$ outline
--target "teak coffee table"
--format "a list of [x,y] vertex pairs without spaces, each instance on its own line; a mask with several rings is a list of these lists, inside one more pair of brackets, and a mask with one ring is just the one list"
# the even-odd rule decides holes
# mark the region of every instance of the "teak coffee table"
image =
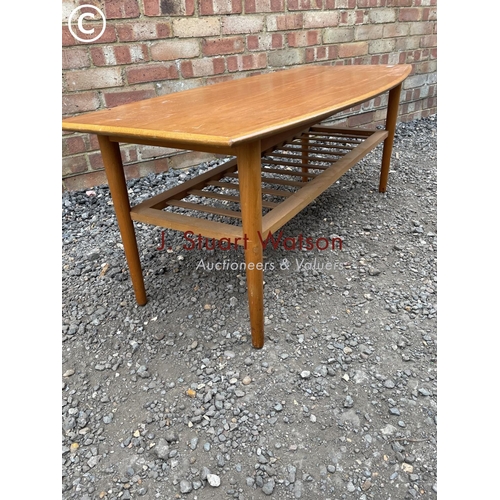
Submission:
[[[384,141],[379,191],[384,193],[386,188],[402,83],[411,71],[411,65],[380,65],[320,66],[310,65],[225,82],[141,101],[73,117],[63,121],[63,130],[97,134],[137,303],[143,306],[147,301],[133,221],[138,221],[220,240],[225,238],[244,246],[252,342],[259,349],[264,345],[263,248],[261,237],[275,232],[330,186],[377,145]],[[235,157],[211,170],[131,208],[129,202],[119,143],[150,145],[228,155]],[[317,125],[322,121],[340,111],[364,102],[389,90],[385,130],[363,130]],[[206,219],[206,213],[215,215],[218,220]]]

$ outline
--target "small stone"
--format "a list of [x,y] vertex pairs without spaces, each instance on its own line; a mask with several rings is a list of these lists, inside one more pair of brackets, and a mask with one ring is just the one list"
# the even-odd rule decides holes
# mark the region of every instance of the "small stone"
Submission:
[[413,473],[413,466],[410,464],[403,462],[401,465],[401,469],[406,472],[410,474]]
[[219,487],[221,483],[221,480],[219,476],[215,474],[207,474],[207,480],[211,487]]
[[314,423],[317,421],[317,417],[315,415],[311,414],[310,419],[311,422]]
[[192,490],[192,483],[189,481],[185,480],[181,480],[180,483],[180,489],[181,493],[186,494],[191,492]]
[[275,483],[274,479],[271,479],[265,483],[262,488],[262,490],[264,494],[269,496],[272,495],[273,492],[275,487]]
[[353,492],[357,489],[356,488],[352,482],[353,481],[349,481],[347,485],[347,489],[349,492]]
[[245,396],[245,392],[241,390],[237,390],[236,389],[235,394],[238,398],[241,398]]
[[165,436],[166,441],[170,443],[171,442],[178,441],[179,437],[178,434],[173,431],[168,431]]
[[245,385],[249,385],[252,381],[251,377],[249,376],[245,376],[242,381],[242,384]]
[[169,452],[169,447],[167,442],[164,438],[160,438],[154,449],[154,453],[156,454],[158,458],[165,460],[168,458]]
[[367,491],[372,485],[371,481],[369,480],[365,480],[361,487],[363,491]]
[[395,387],[395,384],[393,380],[392,379],[388,379],[384,381],[384,387],[391,389]]
[[75,372],[76,371],[72,369],[68,369],[63,375],[63,377],[68,377],[72,376]]
[[335,473],[336,469],[337,468],[333,465],[328,465],[327,467],[327,471],[330,473]]
[[397,428],[390,424],[388,424],[383,428],[381,430],[382,434],[386,435],[390,435],[397,431]]
[[70,452],[73,453],[77,451],[79,447],[79,444],[75,442],[71,444],[70,448]]
[[300,373],[301,378],[306,379],[310,378],[311,374],[311,372],[307,370],[305,370]]
[[300,480],[296,482],[293,489],[293,493],[295,498],[301,498],[302,496],[303,491],[302,486],[302,480],[301,482]]
[[190,388],[186,391],[186,393],[189,397],[194,398],[196,395],[196,391]]
[[200,478],[202,481],[207,479],[207,478],[209,474],[210,476],[211,472],[208,468],[204,466],[201,470],[200,473]]
[[396,408],[390,408],[389,411],[392,415],[396,415],[398,416],[400,415],[400,411]]

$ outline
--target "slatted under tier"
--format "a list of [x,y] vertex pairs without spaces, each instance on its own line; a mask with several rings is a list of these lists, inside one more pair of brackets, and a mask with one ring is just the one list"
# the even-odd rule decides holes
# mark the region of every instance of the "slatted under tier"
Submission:
[[[262,234],[274,233],[338,179],[370,151],[387,137],[387,131],[367,131],[325,126],[315,126],[286,142],[264,152],[262,158],[262,205],[263,209]],[[134,220],[182,231],[190,231],[211,238],[243,238],[239,200],[238,166],[235,158],[180,185],[166,191],[132,208],[131,215]]]

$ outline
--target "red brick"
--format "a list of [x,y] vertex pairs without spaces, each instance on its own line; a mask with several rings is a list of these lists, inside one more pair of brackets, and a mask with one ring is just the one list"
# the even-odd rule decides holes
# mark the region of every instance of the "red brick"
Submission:
[[195,0],[143,0],[144,4],[144,14],[147,16],[192,16],[195,11]]
[[272,16],[268,16],[267,27],[268,31],[280,31],[298,29],[302,29],[304,20],[302,12],[295,14],[291,14]]
[[104,166],[102,158],[100,151],[95,151],[88,154],[88,156],[89,162],[92,170],[100,170],[104,169]]
[[221,74],[225,72],[225,63],[223,58],[207,58],[203,59],[197,59],[189,61],[182,61],[181,66],[181,73],[184,78],[191,78],[209,76],[217,74]]
[[353,57],[362,55],[367,54],[368,50],[368,42],[354,42],[352,43],[348,43],[340,45],[339,50],[339,57],[342,58]]
[[383,38],[392,38],[404,36],[408,36],[410,28],[410,23],[394,23],[392,24],[388,24],[383,26]]
[[373,121],[374,116],[374,112],[372,111],[370,112],[356,115],[348,118],[348,126],[353,127],[354,127],[367,124]]
[[261,50],[265,51],[279,49],[283,47],[283,35],[280,33],[263,33],[258,35],[249,35],[246,42],[248,50],[252,51]]
[[87,50],[83,48],[78,48],[74,49],[63,49],[62,54],[62,70],[85,68],[90,66],[89,56]]
[[117,87],[122,85],[123,81],[120,68],[116,67],[108,67],[106,68],[97,68],[93,69],[79,70],[68,72],[64,75],[66,86],[70,91],[97,89],[102,88]]
[[83,93],[63,95],[62,102],[62,109],[63,115],[70,115],[97,110],[100,105],[99,97],[97,92],[83,92]]
[[399,18],[398,16],[399,21],[405,22],[412,21],[420,21],[422,18],[422,9],[418,8],[403,8],[399,10]]
[[202,47],[203,55],[207,56],[227,54],[240,53],[244,51],[244,39],[241,37],[234,37],[230,38],[215,39],[207,40],[203,40]]
[[180,76],[174,63],[169,65],[140,65],[129,68],[127,68],[126,76],[129,84],[146,82],[169,79],[176,79]]
[[200,54],[199,44],[197,40],[179,40],[167,40],[155,43],[151,45],[151,52],[152,60],[159,61],[163,61],[179,59],[194,58],[199,56]]
[[338,45],[332,45],[328,46],[324,46],[308,48],[306,50],[306,62],[317,62],[329,60],[334,60],[338,58]]
[[339,24],[339,14],[337,11],[333,11],[321,12],[313,11],[304,13],[304,28],[321,28],[334,27]]
[[80,153],[84,153],[86,149],[86,145],[84,139],[80,134],[75,136],[63,137],[62,142],[62,152],[63,156],[74,155]]
[[301,10],[322,9],[322,0],[288,0],[288,10]]
[[426,35],[422,37],[421,36],[420,45],[422,47],[428,47],[432,48],[437,46],[437,35]]
[[414,0],[387,0],[386,5],[390,7],[408,7],[412,6]]
[[248,33],[260,33],[263,31],[264,21],[264,16],[230,16],[222,18],[222,35],[230,35]]
[[378,25],[363,25],[354,27],[354,36],[355,40],[362,41],[360,40],[378,39],[382,37],[383,33],[384,26]]
[[356,0],[326,0],[325,3],[325,9],[355,9],[356,7]]
[[104,170],[99,172],[90,172],[83,174],[63,178],[63,187],[65,191],[74,191],[88,189],[98,186],[107,184],[107,180]]
[[287,41],[289,47],[301,47],[314,45],[318,45],[320,35],[319,31],[295,31],[287,34]]
[[154,97],[156,96],[154,89],[150,89],[136,90],[127,90],[115,92],[107,92],[103,94],[105,104],[107,108],[111,108],[120,105],[138,101]]
[[160,10],[163,15],[174,16],[191,16],[194,14],[195,6],[195,0],[160,0]]
[[140,12],[137,0],[105,0],[105,11],[106,19],[133,18],[139,17]]
[[200,15],[240,14],[242,13],[242,0],[200,0]]
[[114,48],[116,63],[117,65],[145,62],[149,60],[148,50],[146,45],[142,44],[141,45],[137,45],[115,46]]
[[273,12],[284,12],[284,0],[245,0],[245,13],[250,13]]
[[232,72],[239,71],[247,71],[257,69],[262,69],[267,67],[267,53],[264,52],[259,54],[249,54],[233,56],[228,57],[226,62],[227,64],[228,71]]
[[159,16],[160,14],[160,4],[159,6],[160,1],[158,0],[143,0],[144,10],[144,14],[147,16]]
[[82,154],[83,155],[79,155],[68,157],[62,158],[62,172],[63,176],[65,176],[79,173],[84,172],[88,170],[88,165],[86,155]]
[[423,10],[422,19],[425,21],[433,21],[437,20],[437,9],[435,8],[424,8]]
[[357,0],[357,4],[358,8],[377,7],[383,7],[387,5],[388,4],[387,0]]
[[[114,26],[110,23],[107,23],[103,34],[94,42],[91,44],[99,44],[112,43],[116,41],[116,34]],[[76,39],[71,33],[67,25],[62,25],[62,46],[85,45],[89,44],[86,42],[81,42]],[[95,34],[89,35],[85,36],[90,39],[96,36],[102,30],[102,25],[96,24],[83,24],[85,29],[95,28]],[[74,30],[77,36],[83,39],[86,39]]]
[[134,22],[129,24],[121,24],[116,26],[116,30],[118,38],[121,42],[138,41],[153,40],[172,37],[172,28],[170,23],[162,22]]
[[190,18],[180,18],[173,21],[173,32],[175,37],[193,39],[195,33],[197,39],[214,36],[220,36],[221,29],[219,17],[211,16],[212,17]]

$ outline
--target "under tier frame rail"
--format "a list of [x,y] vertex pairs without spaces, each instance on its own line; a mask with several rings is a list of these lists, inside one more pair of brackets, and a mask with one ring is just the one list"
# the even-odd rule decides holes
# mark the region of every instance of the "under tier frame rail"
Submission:
[[[318,125],[311,127],[289,140],[263,152],[261,164],[262,198],[263,215],[262,222],[262,234],[274,233],[301,210],[335,182],[347,171],[384,140],[389,133],[385,130],[378,131],[360,130]],[[141,203],[131,209],[131,216],[133,220],[182,231],[189,231],[210,238],[230,238],[234,241],[243,241],[239,200],[238,166],[235,158],[223,164]],[[210,215],[222,220],[211,220]]]

